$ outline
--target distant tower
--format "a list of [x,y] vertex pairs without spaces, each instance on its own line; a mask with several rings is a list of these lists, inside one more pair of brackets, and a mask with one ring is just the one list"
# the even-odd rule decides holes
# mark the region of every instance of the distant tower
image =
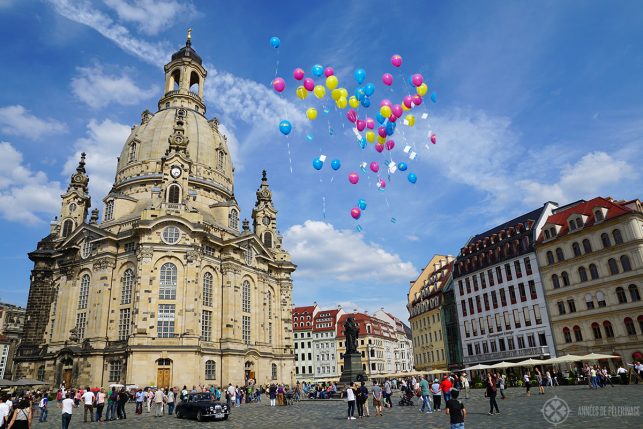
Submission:
[[276,216],[277,212],[272,204],[272,193],[268,185],[267,174],[263,169],[261,184],[256,193],[257,199],[255,206],[252,213],[253,223],[253,227],[256,235],[258,236],[265,246],[272,249],[277,246]]
[[62,202],[61,204],[58,238],[66,238],[80,225],[84,223],[91,205],[91,199],[88,193],[88,186],[89,178],[86,173],[85,166],[85,158],[86,154],[82,153],[76,172],[71,176],[68,188],[65,194],[61,195]]

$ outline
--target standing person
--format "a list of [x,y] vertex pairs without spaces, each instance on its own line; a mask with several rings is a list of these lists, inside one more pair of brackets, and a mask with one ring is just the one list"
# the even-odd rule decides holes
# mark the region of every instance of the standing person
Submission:
[[441,388],[445,403],[450,399],[450,392],[453,387],[453,385],[451,381],[448,376],[444,375],[443,380],[440,384],[440,388]]
[[40,413],[39,421],[40,423],[45,422],[47,421],[48,411],[48,392],[46,391],[43,395],[39,403]]
[[527,396],[531,396],[530,387],[530,380],[529,373],[530,372],[526,371],[523,376],[524,382],[526,389]]
[[154,393],[152,389],[150,387],[147,391],[146,396],[147,413],[151,413],[151,407],[152,401],[154,397]]
[[450,429],[464,429],[464,421],[467,414],[465,406],[457,399],[460,391],[454,390],[451,393],[451,399],[445,404],[446,410],[446,414],[450,416]]
[[543,377],[541,372],[537,366],[535,369],[536,374],[536,378],[538,385],[538,389],[540,394],[545,394],[544,390],[544,386]]
[[547,370],[545,374],[545,382],[546,386],[551,387],[553,387],[553,383],[552,376],[549,370]]
[[129,400],[129,396],[125,389],[125,387],[122,387],[118,395],[118,400],[117,404],[118,408],[118,415],[120,419],[126,419],[126,414],[125,405],[128,401]]
[[176,396],[174,392],[174,388],[170,388],[169,390],[168,388],[167,399],[167,407],[168,415],[172,416],[174,411],[175,405],[175,398]]
[[135,395],[136,406],[135,411],[136,414],[142,414],[143,408],[143,403],[145,399],[145,392],[140,389],[138,389]]
[[10,407],[8,403],[7,402],[7,398],[6,394],[1,394],[0,397],[0,428],[5,428],[10,412]]
[[88,411],[90,416],[91,422],[94,422],[93,406],[95,402],[95,396],[90,390],[89,385],[84,392],[81,397],[83,401],[84,405],[84,422],[87,422],[87,417]]
[[490,404],[490,408],[489,415],[493,415],[494,413],[493,411],[495,406],[496,413],[499,414],[500,412],[497,403],[496,399],[497,391],[497,377],[488,372],[487,377],[486,386],[486,390],[485,395],[489,398]]
[[620,384],[624,385],[627,384],[627,371],[623,366],[621,364],[617,370],[617,374],[620,378]]
[[98,422],[103,421],[103,417],[102,415],[105,404],[106,395],[105,390],[106,389],[102,388],[96,393],[96,421]]
[[504,374],[497,378],[498,382],[498,386],[500,391],[501,397],[503,400],[506,398],[504,392],[506,386],[505,385],[505,381]]
[[430,388],[429,384],[427,380],[424,376],[420,376],[419,388],[422,399],[422,407],[420,408],[420,412],[433,413],[429,399],[430,393]]
[[384,392],[385,406],[392,408],[393,404],[392,403],[392,398],[391,400],[392,393],[391,382],[386,377],[384,385]]
[[20,400],[18,404],[13,413],[11,420],[6,427],[9,429],[13,428],[16,429],[29,429],[31,426],[32,417],[32,413],[31,406],[28,400],[26,398]]
[[[364,417],[364,403],[366,402],[367,398],[368,397],[364,398],[361,388],[361,386],[358,386],[355,390],[356,400],[356,404],[357,408],[358,416],[360,419]],[[362,381],[362,385],[363,387],[363,383]]]
[[72,411],[76,404],[74,398],[73,400],[71,392],[66,392],[66,398],[62,402],[61,406],[62,408],[62,417],[61,415],[62,423],[62,429],[68,429],[71,419],[72,415]]
[[270,406],[276,406],[277,390],[277,388],[275,384],[273,382],[269,387],[269,394],[270,402]]
[[594,389],[598,389],[597,371],[596,370],[594,367],[590,367],[590,371],[589,369],[590,374],[591,384],[590,388]]
[[354,415],[355,407],[355,393],[353,388],[354,384],[353,382],[350,382],[350,384],[346,391],[346,397],[348,409],[347,411],[348,415],[347,419],[349,420],[353,420],[355,419]]
[[383,416],[382,411],[382,405],[383,393],[382,388],[378,385],[376,381],[374,381],[373,384],[372,392],[373,396],[373,404],[376,412],[375,416]]
[[232,405],[232,403],[236,403],[236,390],[232,384],[230,383],[227,389],[227,399],[228,409],[230,412]]
[[461,385],[465,392],[465,399],[469,399],[469,392],[470,386],[468,378],[466,372],[462,372],[460,378]]
[[154,406],[155,416],[157,417],[161,417],[163,412],[163,405],[164,395],[161,389],[157,388],[156,392],[154,394]]
[[436,411],[440,411],[441,409],[441,405],[442,393],[441,386],[437,378],[436,378],[430,388],[431,393],[433,397],[433,403],[435,412]]

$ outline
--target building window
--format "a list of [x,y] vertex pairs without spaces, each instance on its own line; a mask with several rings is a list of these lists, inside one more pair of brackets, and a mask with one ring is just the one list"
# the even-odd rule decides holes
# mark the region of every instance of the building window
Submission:
[[515,260],[514,263],[514,270],[517,278],[521,278],[522,276],[522,271],[521,267],[520,262],[519,260]]
[[500,266],[499,266],[497,267],[496,268],[496,276],[499,284],[503,282],[502,271]]
[[592,297],[591,293],[587,293],[585,296],[586,305],[588,310],[591,310],[595,308],[594,306],[593,295]]
[[602,235],[601,233],[601,239],[603,246],[603,248],[607,248],[611,246],[611,242],[608,234],[607,233],[603,233]]
[[253,254],[253,249],[252,247],[248,245],[244,252],[245,262],[247,266],[251,266],[252,264],[254,255]]
[[212,380],[216,379],[216,362],[213,360],[207,360],[205,363],[205,379],[208,380]]
[[488,278],[489,282],[489,287],[494,286],[493,270],[488,270],[487,273]]
[[463,316],[467,316],[466,300],[461,300],[461,308],[462,314]]
[[162,234],[162,238],[165,243],[170,244],[174,244],[178,242],[180,238],[180,229],[174,226],[168,226],[163,230]]
[[504,264],[505,272],[507,281],[513,280],[512,279],[512,275],[511,271],[510,264]]
[[563,301],[558,301],[557,303],[558,311],[559,315],[563,315],[567,313],[566,312],[565,306]]
[[575,257],[581,256],[581,251],[579,243],[575,242],[572,245],[573,253]]
[[81,283],[79,292],[78,309],[86,309],[88,304],[90,277],[88,274],[84,274],[81,279]]
[[46,366],[42,365],[38,367],[37,375],[37,379],[40,380],[44,380],[45,378],[45,367]]
[[598,303],[598,307],[601,308],[607,307],[606,306],[605,295],[602,291],[598,291],[596,294],[596,298]]
[[68,219],[63,222],[63,227],[61,236],[64,238],[68,237],[71,233],[72,232],[74,227],[74,222],[70,219]]
[[553,274],[551,277],[552,284],[554,289],[556,289],[560,288],[560,284],[558,275],[557,274]]
[[230,212],[229,217],[229,228],[230,228],[234,230],[238,230],[239,228],[239,214],[237,210],[233,208]]
[[586,269],[583,267],[579,267],[578,271],[579,277],[581,282],[585,282],[588,281],[588,278]]
[[509,286],[508,291],[509,289],[509,295],[511,304],[516,304],[517,300],[516,297],[515,290],[514,286]]
[[177,275],[177,268],[174,264],[170,263],[166,263],[162,265],[160,272],[160,278],[159,299],[170,300],[176,299]]
[[540,307],[539,305],[534,305],[533,308],[535,318],[535,322],[536,324],[540,324],[542,323],[542,319]]
[[222,150],[218,150],[220,151],[217,151],[217,169],[222,170],[224,169],[225,165],[225,154]]
[[273,363],[271,366],[272,371],[271,372],[272,380],[277,380],[278,376],[277,364]]
[[129,146],[128,157],[128,163],[136,160],[136,152],[137,146],[135,142],[131,142]]
[[616,229],[612,232],[615,244],[621,244],[623,243],[623,239],[621,233],[619,229]]
[[524,337],[521,335],[520,334],[517,338],[518,348],[520,349],[524,349],[525,347]]
[[598,323],[594,322],[591,326],[593,333],[594,339],[599,340],[597,339],[602,339],[602,335],[601,331],[600,326]]
[[272,295],[271,291],[268,291],[266,295],[267,297],[267,303],[268,317],[269,319],[272,318],[272,309],[273,305],[272,300]]
[[203,289],[202,293],[203,297],[203,305],[208,307],[212,307],[212,298],[213,292],[212,294],[213,282],[213,275],[209,272],[205,272],[203,279]]
[[577,325],[573,327],[573,329],[576,342],[583,341],[583,340],[581,328]]
[[569,313],[575,313],[576,311],[575,300],[573,299],[568,299],[567,302],[569,309]]
[[617,287],[616,289],[616,293],[617,299],[619,304],[622,304],[627,303],[627,299],[626,294],[623,288],[621,287]]
[[212,312],[208,310],[203,310],[201,318],[201,336],[202,340],[207,341],[212,341]]
[[514,309],[513,312],[514,324],[515,328],[520,328],[521,326],[520,314],[518,309]]
[[636,285],[632,284],[631,283],[628,287],[630,293],[630,297],[632,302],[636,302],[641,300],[638,288]]
[[130,307],[125,309],[120,309],[119,320],[119,326],[118,337],[119,341],[127,340],[130,334],[131,318],[131,311]]
[[121,292],[121,305],[128,304],[132,303],[131,302],[133,285],[134,281],[134,273],[132,269],[127,269],[124,273],[121,282],[122,289]]
[[531,279],[528,283],[530,294],[530,298],[533,300],[537,299],[537,293],[535,285],[535,282],[532,280]]
[[242,316],[242,337],[244,344],[249,345],[250,345],[251,341],[251,333],[250,316],[244,316],[246,315]]
[[118,360],[114,361],[111,361],[109,367],[109,376],[108,381],[111,382],[119,382],[121,378],[123,364],[122,366],[122,361]]
[[526,291],[524,283],[519,283],[518,285],[520,297],[521,302],[525,302],[527,300]]
[[564,270],[561,274],[561,275],[563,286],[569,286],[570,284],[569,276],[567,272],[565,271]]
[[114,212],[114,200],[111,200],[106,202],[104,218],[105,221],[109,221],[113,220]]
[[624,320],[624,322],[626,329],[628,335],[633,336],[631,335],[636,335],[636,331],[635,326],[633,321],[630,317],[626,317]]
[[529,309],[528,307],[523,307],[523,316],[525,321],[525,325],[527,326],[531,326],[531,321]]
[[157,325],[157,338],[170,338],[174,337],[175,323],[175,304],[161,304],[158,306]]
[[592,249],[590,241],[588,239],[584,239],[582,242],[583,246],[583,249],[586,254],[592,252]]
[[598,279],[599,277],[597,266],[594,264],[590,264],[589,267],[590,275],[592,280]]
[[610,274],[615,275],[619,273],[619,271],[618,266],[615,259],[614,258],[610,258],[608,261],[608,265],[610,273]]
[[245,312],[249,313],[251,310],[251,288],[250,283],[248,280],[244,280],[242,286],[242,311]]
[[569,221],[569,229],[570,231],[574,231],[576,228],[576,223],[574,219],[573,219]]
[[553,253],[551,251],[547,251],[546,255],[548,264],[551,265],[555,263]]
[[556,248],[556,253],[557,261],[560,262],[565,260],[564,254],[562,249],[560,248]]
[[614,333],[613,328],[611,322],[607,321],[604,321],[603,324],[604,329],[605,329],[607,339],[608,338],[614,338]]
[[602,221],[603,219],[604,221],[604,216],[602,211],[603,210],[599,209],[594,212],[595,218],[595,219],[597,223]]
[[572,341],[571,333],[569,329],[570,328],[565,327],[564,329],[563,327],[563,332],[565,343],[571,343]]
[[271,233],[267,231],[263,233],[263,241],[264,245],[268,248],[272,248],[273,246],[272,233]]
[[493,308],[496,309],[498,308],[498,300],[497,296],[496,291],[491,291],[491,299]]
[[627,255],[623,255],[620,257],[620,261],[622,266],[623,272],[627,272],[632,270],[630,260],[628,256]]
[[501,304],[504,308],[507,304],[507,303],[505,291],[504,289],[500,289],[500,292],[499,290]]
[[76,326],[77,334],[78,341],[82,341],[85,337],[85,330],[87,321],[86,316],[87,316],[85,312],[82,312],[77,314],[76,322]]
[[167,202],[171,204],[180,204],[181,189],[179,185],[177,184],[173,184],[168,187],[167,195]]

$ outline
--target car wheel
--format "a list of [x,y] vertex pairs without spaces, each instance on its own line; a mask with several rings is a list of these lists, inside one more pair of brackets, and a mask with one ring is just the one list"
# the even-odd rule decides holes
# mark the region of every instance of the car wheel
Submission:
[[183,417],[182,412],[180,410],[176,410],[175,414],[178,419],[182,419]]
[[201,410],[198,410],[196,416],[197,421],[201,422],[204,421],[204,417]]

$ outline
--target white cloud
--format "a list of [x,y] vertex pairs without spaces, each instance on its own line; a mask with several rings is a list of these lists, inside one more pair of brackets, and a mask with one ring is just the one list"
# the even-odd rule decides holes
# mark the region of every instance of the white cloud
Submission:
[[100,201],[107,195],[113,184],[117,163],[117,159],[131,130],[130,126],[114,122],[108,119],[101,122],[92,119],[87,126],[87,136],[79,139],[74,144],[74,152],[67,160],[64,166],[64,174],[72,174],[77,166],[81,151],[86,153],[86,169],[90,179],[89,189],[94,201],[94,207],[100,207]]
[[41,119],[31,114],[21,105],[11,105],[13,106],[0,107],[0,130],[3,134],[23,137],[24,136],[33,140],[37,140],[44,135],[56,134],[64,132],[68,129],[65,124],[54,119]]
[[190,3],[184,1],[180,2],[172,0],[136,0],[133,3],[125,0],[104,0],[106,5],[113,9],[118,15],[121,20],[129,22],[135,23],[140,31],[149,35],[155,35],[174,21],[177,16],[181,16],[190,15],[193,7]]
[[0,216],[7,220],[31,225],[41,223],[40,215],[51,215],[58,212],[60,205],[60,196],[64,191],[59,182],[51,182],[43,171],[32,171],[29,166],[24,164],[23,155],[8,142],[0,142],[0,157],[3,161],[4,166],[0,173]]
[[298,267],[295,275],[300,279],[322,279],[326,282],[344,282],[369,281],[380,284],[400,282],[406,282],[410,278],[416,277],[418,272],[412,263],[403,261],[398,255],[390,253],[376,244],[365,242],[362,234],[349,230],[337,230],[330,224],[323,222],[308,220],[302,225],[295,225],[289,228],[284,235],[284,247],[288,249]]
[[89,106],[95,109],[104,107],[112,103],[124,105],[134,105],[138,104],[143,100],[150,98],[157,93],[155,88],[144,89],[138,87],[129,75],[125,71],[118,75],[110,75],[105,73],[101,65],[97,64],[91,67],[81,67],[77,68],[78,74],[72,80],[71,85],[72,91],[76,97]]

